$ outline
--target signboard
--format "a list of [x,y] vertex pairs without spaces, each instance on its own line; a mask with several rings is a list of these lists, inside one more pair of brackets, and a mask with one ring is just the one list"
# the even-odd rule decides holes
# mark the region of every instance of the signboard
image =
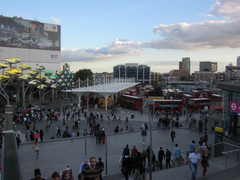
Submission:
[[21,18],[12,18],[1,16],[0,17],[0,47],[8,47],[23,48],[36,49],[51,50],[60,51],[61,46],[60,35],[60,26],[58,25],[42,23],[35,21],[25,20]]
[[240,113],[240,103],[238,102],[236,102],[230,101],[229,105],[229,109],[230,111]]

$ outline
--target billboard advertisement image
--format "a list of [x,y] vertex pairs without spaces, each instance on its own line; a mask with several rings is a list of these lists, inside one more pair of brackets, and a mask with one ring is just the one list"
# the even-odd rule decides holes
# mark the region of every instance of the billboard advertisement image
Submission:
[[1,16],[0,17],[0,46],[3,47],[27,48],[32,49],[38,49],[49,50],[60,51],[61,47],[60,33],[61,33],[60,25],[58,25],[43,23],[36,21],[25,20],[21,18],[12,18]]

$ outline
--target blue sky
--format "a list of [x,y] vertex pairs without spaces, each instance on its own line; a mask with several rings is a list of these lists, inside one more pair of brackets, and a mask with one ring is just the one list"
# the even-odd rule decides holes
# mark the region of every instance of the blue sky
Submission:
[[209,61],[218,62],[218,70],[223,71],[225,66],[232,62],[235,66],[237,56],[240,56],[240,4],[239,0],[172,0],[165,1],[155,0],[71,0],[41,0],[43,1],[26,0],[18,1],[16,0],[1,2],[0,10],[0,14],[11,17],[16,16],[31,20],[35,19],[41,22],[57,24],[61,25],[61,34],[62,62],[67,62],[71,65],[71,69],[75,71],[84,68],[90,68],[94,72],[112,72],[114,66],[119,64],[132,63],[146,64],[150,66],[152,71],[159,72],[167,72],[173,69],[178,69],[178,63],[184,57],[191,57],[191,72],[195,71],[199,69],[199,61]]

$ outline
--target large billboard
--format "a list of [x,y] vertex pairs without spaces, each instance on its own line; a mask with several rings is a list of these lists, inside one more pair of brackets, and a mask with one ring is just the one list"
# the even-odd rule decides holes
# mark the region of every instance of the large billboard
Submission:
[[1,16],[0,17],[0,46],[3,47],[27,48],[32,49],[36,49],[51,50],[60,51],[61,47],[61,42],[60,38],[61,30],[59,25],[50,24],[42,23],[35,21],[25,20],[21,18],[12,18]]

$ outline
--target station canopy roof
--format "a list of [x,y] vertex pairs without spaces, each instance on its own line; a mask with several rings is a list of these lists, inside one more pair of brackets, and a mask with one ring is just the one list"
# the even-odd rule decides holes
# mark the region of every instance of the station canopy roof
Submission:
[[99,85],[92,86],[79,88],[74,89],[70,90],[64,90],[67,92],[71,92],[75,94],[95,93],[98,93],[104,95],[108,95],[117,93],[140,84],[141,83],[129,82],[122,82],[118,83],[114,82],[116,83],[111,83]]

